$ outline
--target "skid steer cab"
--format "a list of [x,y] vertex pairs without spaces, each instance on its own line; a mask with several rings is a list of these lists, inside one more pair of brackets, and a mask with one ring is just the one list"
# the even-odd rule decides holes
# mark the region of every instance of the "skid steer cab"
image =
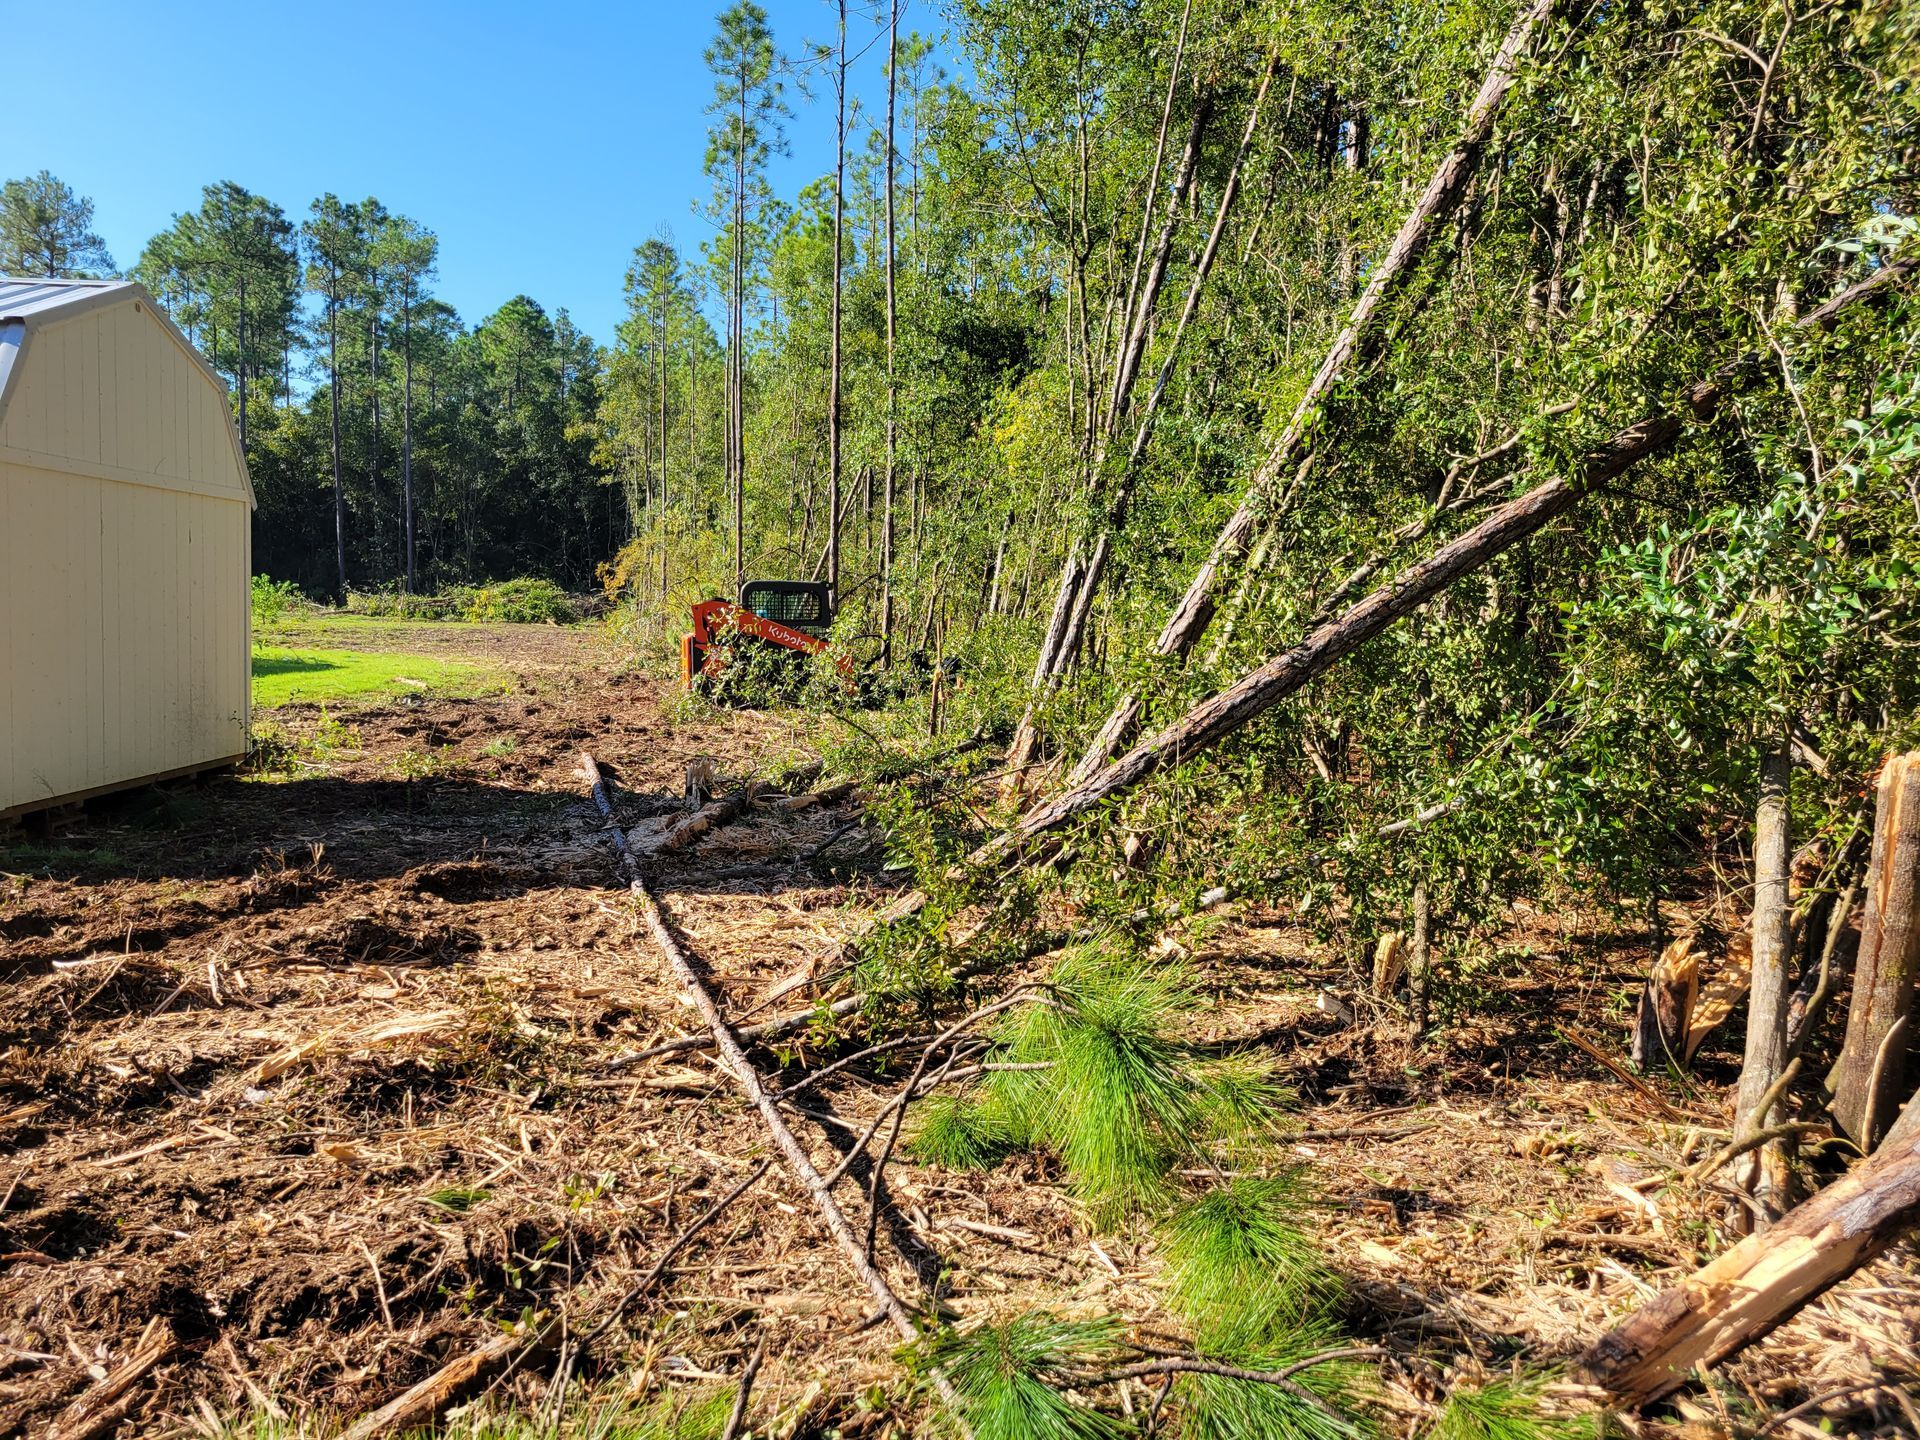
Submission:
[[[827,638],[834,620],[830,592],[825,584],[795,581],[753,581],[743,587],[741,604],[715,598],[694,605],[691,630],[681,639],[683,684],[690,690],[708,687],[724,673],[735,652],[751,647],[799,661],[831,649]],[[854,685],[854,667],[848,656],[836,655],[832,659],[850,690]]]

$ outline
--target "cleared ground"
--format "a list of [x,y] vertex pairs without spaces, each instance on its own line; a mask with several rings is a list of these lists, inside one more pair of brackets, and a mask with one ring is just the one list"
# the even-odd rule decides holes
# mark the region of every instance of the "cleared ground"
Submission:
[[[590,1331],[688,1223],[770,1153],[757,1119],[705,1057],[633,1061],[638,1051],[697,1026],[629,910],[576,772],[583,746],[617,775],[629,824],[677,808],[688,763],[710,759],[722,785],[804,760],[817,719],[684,711],[675,694],[628,670],[593,630],[360,623],[307,637],[369,656],[426,656],[508,677],[506,688],[285,706],[262,718],[277,740],[261,771],[98,804],[45,836],[17,836],[0,851],[0,1144],[0,1433],[32,1434],[125,1354],[153,1315],[169,1320],[184,1348],[153,1376],[126,1434],[259,1407],[355,1412],[378,1403],[517,1317],[549,1309]],[[1378,1413],[1389,1431],[1417,1429],[1455,1361],[1498,1369],[1512,1354],[1569,1355],[1607,1320],[1699,1261],[1722,1207],[1712,1194],[1657,1183],[1724,1118],[1711,1089],[1625,1085],[1554,1035],[1572,1029],[1617,1052],[1621,1005],[1645,959],[1645,939],[1518,909],[1511,940],[1454,990],[1439,1042],[1414,1052],[1364,1014],[1349,1022],[1314,1007],[1316,988],[1353,978],[1282,914],[1242,912],[1192,942],[1211,994],[1202,1040],[1272,1047],[1302,1099],[1292,1146],[1325,1194],[1324,1237],[1351,1290],[1350,1327],[1393,1351],[1381,1372]],[[682,1254],[663,1290],[627,1307],[586,1368],[630,1393],[726,1387],[757,1339],[769,1349],[753,1407],[757,1433],[901,1434],[918,1403],[803,1193],[776,1167]],[[1094,1233],[1043,1159],[1021,1157],[982,1177],[894,1162],[882,1188],[881,1264],[908,1302],[964,1317],[1046,1305],[1166,1329],[1147,1235]],[[765,807],[664,864],[666,899],[737,1018],[774,1014],[892,884],[850,801],[791,813]],[[1897,1254],[1826,1299],[1729,1373],[1754,1403],[1915,1371],[1920,1299],[1910,1255]],[[795,1124],[825,1170],[900,1080],[853,1067],[812,1092]],[[769,1062],[796,1078],[828,1041],[803,1035]],[[507,1377],[499,1398],[537,1402],[550,1364]]]

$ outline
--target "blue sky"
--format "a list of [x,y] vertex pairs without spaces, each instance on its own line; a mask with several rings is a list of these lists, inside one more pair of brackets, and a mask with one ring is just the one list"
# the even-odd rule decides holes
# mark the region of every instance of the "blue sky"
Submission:
[[[621,313],[621,281],[632,247],[664,226],[688,253],[710,233],[694,206],[711,188],[701,171],[712,82],[702,58],[723,0],[678,4],[399,0],[288,4],[282,0],[97,0],[74,12],[59,6],[0,5],[0,53],[9,52],[6,117],[0,124],[0,179],[49,169],[96,203],[96,226],[123,267],[176,212],[197,207],[201,185],[228,178],[274,200],[297,222],[326,189],[353,200],[370,194],[437,231],[441,240],[439,292],[471,323],[523,291],[551,310],[564,306],[595,339],[608,344]],[[775,162],[774,181],[783,196],[832,167],[832,90],[820,82],[811,105],[790,89],[792,158]],[[762,0],[783,54],[832,36],[836,10],[825,0]],[[882,115],[884,37],[860,59],[851,89]],[[876,0],[849,3],[849,52],[874,40]],[[900,32],[941,30],[936,0],[910,0]]]

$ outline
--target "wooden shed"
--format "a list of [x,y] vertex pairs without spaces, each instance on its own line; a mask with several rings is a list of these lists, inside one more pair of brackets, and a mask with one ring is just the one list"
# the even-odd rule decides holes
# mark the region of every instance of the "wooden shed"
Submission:
[[236,761],[247,751],[250,693],[249,603],[252,491],[224,383],[141,287],[131,282],[0,279],[0,817]]

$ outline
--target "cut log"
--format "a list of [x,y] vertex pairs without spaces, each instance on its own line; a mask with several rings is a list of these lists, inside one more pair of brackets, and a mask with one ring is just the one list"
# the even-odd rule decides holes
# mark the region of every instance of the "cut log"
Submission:
[[[1884,1143],[1877,1154],[1786,1215],[1763,1234],[1748,1237],[1689,1278],[1655,1298],[1594,1344],[1576,1364],[1575,1379],[1602,1392],[1610,1404],[1629,1410],[1646,1404],[1684,1384],[1696,1367],[1716,1365],[1788,1319],[1810,1301],[1870,1261],[1920,1223],[1920,1123],[1902,1123],[1905,1133]],[[1920,1096],[1908,1110],[1920,1112]]]
[[519,1333],[502,1332],[491,1336],[384,1405],[360,1418],[338,1434],[338,1440],[371,1440],[394,1433],[413,1431],[432,1425],[446,1410],[471,1394],[476,1387],[524,1354],[541,1348],[553,1332],[553,1325],[548,1324]]
[[1845,1041],[1830,1080],[1833,1096],[1831,1111],[1838,1125],[1866,1151],[1892,1121],[1898,1097],[1911,1092],[1915,989],[1920,980],[1920,914],[1916,914],[1916,891],[1920,889],[1920,751],[1888,759],[1879,780],[1867,894]]
[[[634,841],[641,854],[651,857],[678,852],[713,831],[744,816],[757,798],[771,787],[765,781],[752,781],[736,788],[720,799],[703,805],[697,812],[674,821],[658,832]],[[695,792],[690,780],[690,794]]]
[[1683,1066],[1686,1060],[1686,1043],[1699,989],[1699,964],[1688,937],[1672,941],[1657,959],[1642,990],[1633,1033],[1630,1058],[1642,1073],[1671,1064]]

